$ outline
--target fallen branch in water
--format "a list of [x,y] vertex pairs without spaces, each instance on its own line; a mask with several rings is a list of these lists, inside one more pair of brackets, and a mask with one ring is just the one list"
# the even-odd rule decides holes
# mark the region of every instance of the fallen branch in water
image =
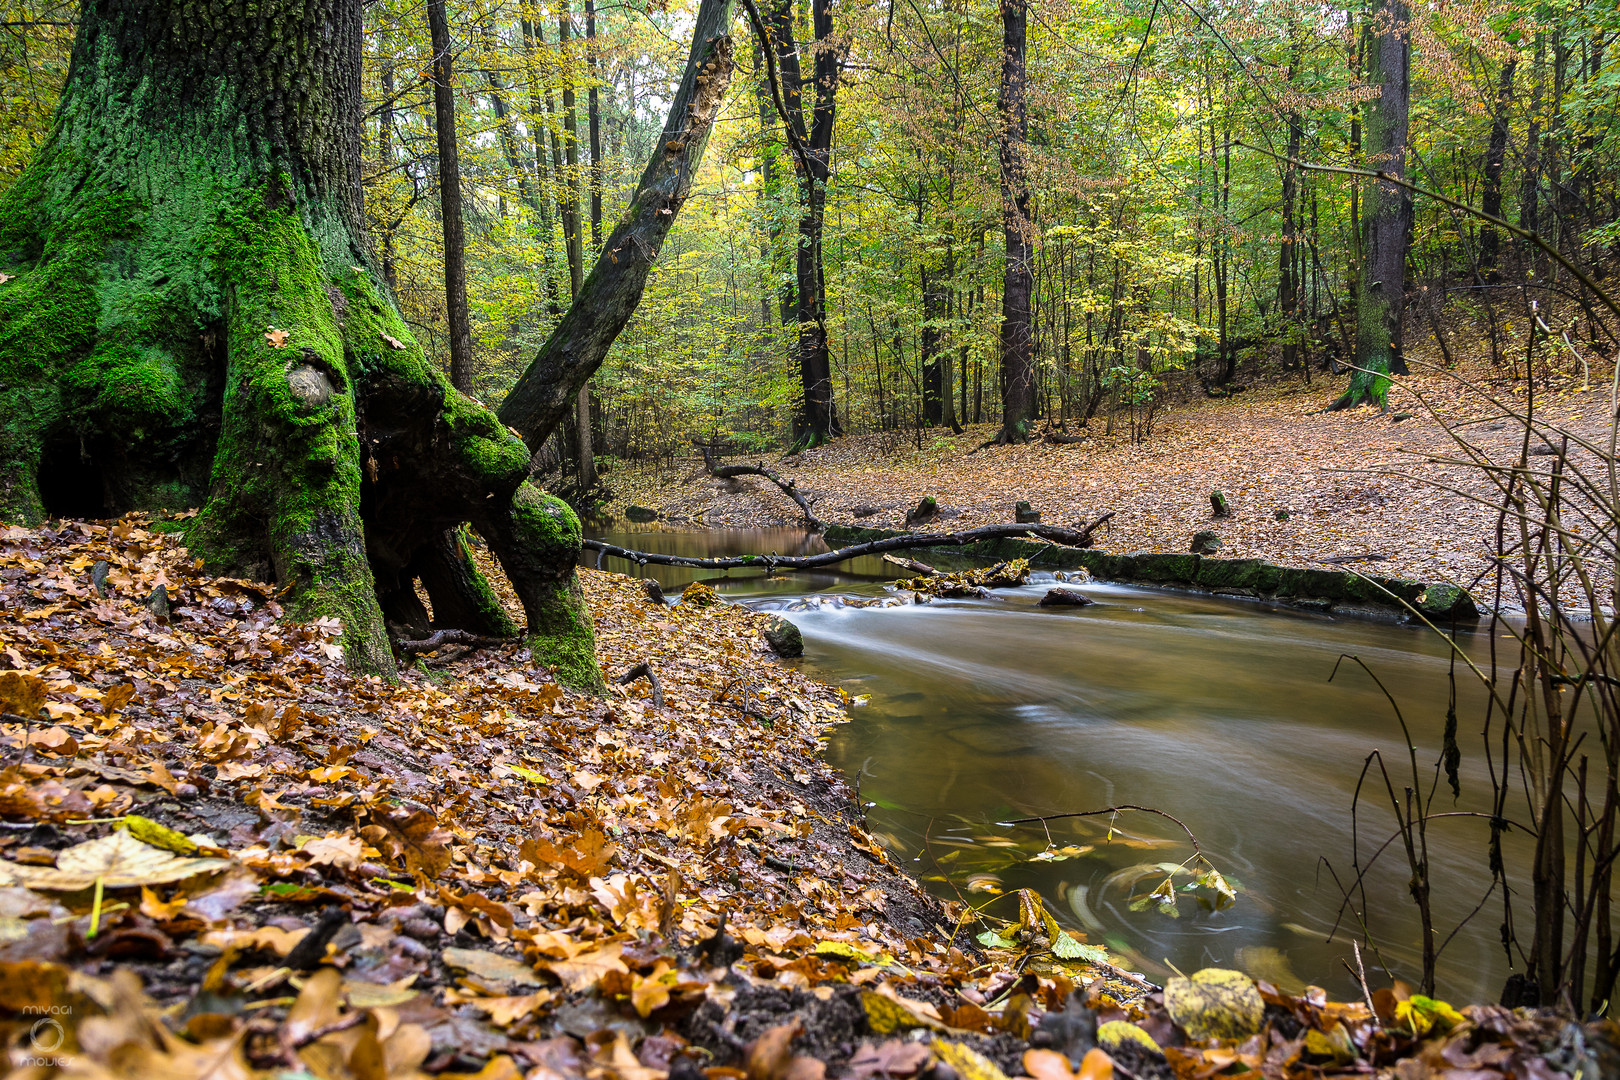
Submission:
[[1039,524],[990,525],[955,533],[913,533],[866,542],[811,556],[752,555],[719,558],[696,558],[632,550],[593,539],[584,539],[583,548],[598,552],[597,567],[604,557],[616,557],[641,565],[653,564],[708,569],[761,568],[769,570],[807,570],[835,564],[852,558],[891,551],[924,547],[958,547],[985,540],[1024,536],[1038,537],[1056,544],[1073,547],[1090,547],[1093,532],[1115,514],[1109,510],[1081,529]]
[[1045,826],[1052,821],[1073,818],[1082,818],[1117,814],[1124,811],[1136,811],[1158,816],[1171,822],[1182,829],[1186,835],[1196,855],[1202,858],[1203,852],[1196,837],[1188,826],[1178,818],[1162,810],[1152,807],[1134,804],[1120,804],[1094,810],[1053,814],[1003,820],[997,823],[1003,825],[1026,824],[1038,822]]
[[720,465],[716,463],[712,447],[706,443],[694,442],[704,458],[706,472],[717,478],[726,479],[749,475],[761,476],[771,481],[798,504],[806,521],[813,529],[821,530],[826,524],[814,515],[807,500],[798,490],[794,481],[785,480],[775,473],[761,465]]
[[908,571],[915,576],[930,577],[940,573],[937,569],[925,563],[919,561],[885,553],[882,557],[883,561],[900,567]]

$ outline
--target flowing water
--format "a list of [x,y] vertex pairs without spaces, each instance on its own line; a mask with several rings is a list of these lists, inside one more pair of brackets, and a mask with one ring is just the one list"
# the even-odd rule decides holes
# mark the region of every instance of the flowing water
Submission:
[[[1410,785],[1411,763],[1390,701],[1368,673],[1340,656],[1356,656],[1381,680],[1408,720],[1425,790],[1432,784],[1449,698],[1447,650],[1432,632],[1393,624],[1340,620],[1184,593],[1100,584],[1079,586],[1096,604],[1078,609],[1039,609],[1053,576],[1037,573],[1027,587],[997,591],[996,598],[873,607],[896,570],[870,557],[826,573],[766,575],[646,567],[641,573],[674,587],[705,579],[735,601],[785,614],[802,628],[806,671],[856,696],[853,720],[832,732],[830,762],[858,781],[871,829],[940,894],[1016,919],[1013,889],[1035,888],[1062,923],[1107,946],[1125,966],[1156,976],[1213,965],[1238,966],[1290,988],[1310,982],[1359,997],[1345,964],[1363,912],[1378,954],[1365,957],[1370,981],[1383,982],[1380,963],[1416,983],[1421,939],[1400,842],[1383,851],[1332,941],[1327,940],[1352,877],[1352,800],[1363,762],[1374,748],[1383,752],[1397,794]],[[1438,933],[1443,940],[1478,903],[1487,885],[1486,829],[1480,819],[1456,818],[1430,824],[1430,854]],[[1507,971],[1499,940],[1500,900],[1494,896],[1446,945],[1439,967],[1440,993],[1466,1000],[1493,1000]],[[649,529],[605,535],[612,544],[682,554],[809,553],[825,547],[796,529],[674,532]],[[1433,810],[1483,809],[1489,789],[1478,738],[1482,697],[1466,669],[1458,669],[1462,798],[1454,805],[1444,780]],[[1128,803],[1157,809],[1185,824],[1239,897],[1222,911],[1200,903],[1193,848],[1178,825],[1143,811],[1011,826],[1011,819],[1086,811]],[[1361,795],[1360,846],[1363,864],[1393,833],[1388,795],[1376,770]],[[1142,899],[1169,878],[1178,895],[1174,919]],[[1463,638],[1476,659],[1489,647],[1483,631]]]

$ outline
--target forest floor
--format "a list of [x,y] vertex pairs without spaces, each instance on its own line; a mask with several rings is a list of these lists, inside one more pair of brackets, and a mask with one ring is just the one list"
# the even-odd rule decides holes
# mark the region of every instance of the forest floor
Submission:
[[475,1076],[490,1080],[810,1080],[885,1077],[943,1080],[1195,1078],[1235,1069],[1288,1078],[1398,1069],[1400,1078],[1613,1075],[1616,1029],[1492,1006],[1455,1009],[1394,987],[1352,1004],[1284,994],[1232,971],[1149,987],[1051,920],[1035,895],[1021,892],[974,925],[963,908],[930,899],[867,832],[843,782],[818,756],[821,734],[844,715],[844,696],[771,659],[758,637],[764,617],[727,604],[654,605],[628,577],[582,571],[608,676],[645,662],[659,675],[660,703],[644,679],[599,698],[563,690],[516,645],[430,654],[392,683],[344,670],[334,622],[288,622],[267,585],[202,575],[166,522],[135,518],[0,529],[0,1018],[9,1076],[202,1080]]
[[[1097,544],[1110,551],[1185,551],[1195,531],[1214,528],[1224,557],[1261,557],[1283,565],[1377,564],[1376,573],[1469,585],[1489,570],[1497,521],[1496,490],[1479,469],[1425,459],[1461,457],[1452,432],[1496,461],[1518,457],[1523,428],[1447,374],[1427,374],[1396,380],[1387,414],[1370,407],[1325,414],[1321,409],[1337,389],[1296,380],[1160,411],[1149,437],[1134,444],[1124,415],[1108,434],[1106,417],[1067,427],[1078,443],[980,447],[998,431],[992,424],[971,425],[958,437],[946,431],[906,431],[849,438],[778,461],[763,461],[807,494],[818,517],[828,521],[896,530],[923,496],[934,496],[942,511],[924,530],[951,531],[1012,521],[1016,501],[1028,500],[1048,524],[1077,525],[1114,511]],[[632,503],[654,508],[670,520],[740,527],[799,521],[798,508],[763,478],[713,479],[696,457],[670,465],[622,468],[608,480],[617,497],[606,510],[617,517]],[[1537,391],[1537,416],[1605,443],[1610,390],[1600,376],[1589,389],[1567,379]],[[1497,379],[1483,384],[1499,401],[1524,407],[1523,380]],[[1218,489],[1230,500],[1231,518],[1213,520],[1209,494]]]

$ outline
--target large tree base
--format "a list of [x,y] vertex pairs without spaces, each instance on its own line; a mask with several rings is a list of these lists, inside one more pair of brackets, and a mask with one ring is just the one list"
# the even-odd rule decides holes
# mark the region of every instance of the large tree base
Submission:
[[417,347],[341,213],[276,173],[231,192],[205,162],[156,159],[140,184],[109,181],[69,153],[46,153],[0,203],[0,364],[0,519],[31,524],[49,516],[109,517],[134,509],[200,507],[186,542],[212,571],[274,581],[294,619],[341,619],[345,652],[352,667],[392,677],[396,662],[389,640],[447,628],[507,637],[517,631],[469,556],[462,527],[467,522],[487,540],[523,603],[534,656],[572,688],[600,690],[591,621],[574,576],[581,530],[572,510],[527,484],[529,451],[488,409],[455,392]]

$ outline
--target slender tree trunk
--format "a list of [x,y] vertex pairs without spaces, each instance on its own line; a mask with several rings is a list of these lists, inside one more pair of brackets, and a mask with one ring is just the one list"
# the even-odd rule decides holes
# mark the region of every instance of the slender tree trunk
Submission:
[[[1302,118],[1298,112],[1288,114],[1289,131],[1287,160],[1283,167],[1281,200],[1282,236],[1279,253],[1278,302],[1279,315],[1285,337],[1282,349],[1282,363],[1285,370],[1291,370],[1298,364],[1299,346],[1298,305],[1299,287],[1295,254],[1300,224],[1296,216],[1298,170],[1294,163],[1299,159],[1302,135]],[[1287,70],[1287,81],[1292,84],[1298,73],[1299,51],[1297,45]]]
[[[517,185],[519,195],[530,215],[538,215],[541,205],[536,193],[531,163],[524,159],[513,111],[507,97],[509,90],[492,66],[486,65],[482,70],[490,90],[491,107],[496,119],[497,133],[503,155]],[[493,53],[495,45],[493,33],[486,30],[485,46],[488,53]]]
[[600,249],[603,199],[604,166],[600,128],[601,108],[599,88],[599,65],[596,35],[595,0],[585,0],[587,46],[586,51],[587,74],[589,81],[587,110],[591,160],[590,205],[593,256]]
[[[381,82],[384,100],[379,115],[378,145],[379,163],[384,170],[390,168],[394,157],[393,141],[394,115],[393,103],[395,88],[393,64],[391,60],[382,67]],[[393,227],[386,221],[381,231],[381,263],[382,275],[390,293],[397,295],[398,286],[394,247]]]
[[[1500,218],[1502,211],[1502,180],[1508,139],[1514,75],[1517,67],[1517,60],[1508,60],[1500,70],[1491,132],[1483,166],[1483,187],[1481,208],[1485,214]],[[1481,227],[1478,262],[1481,274],[1491,280],[1495,280],[1500,246],[1500,234],[1495,226],[1486,223]]]
[[554,252],[555,222],[547,189],[554,173],[548,173],[546,134],[550,119],[550,109],[543,110],[540,89],[544,81],[538,65],[538,46],[543,43],[543,24],[524,16],[519,20],[524,43],[525,74],[528,81],[526,125],[531,137],[532,154],[535,170],[536,196],[542,236],[542,253],[549,312],[553,317],[560,317],[562,313]]
[[455,112],[451,49],[444,0],[428,0],[426,10],[433,53],[434,98],[441,214],[444,246],[444,268],[450,352],[450,375],[452,386],[464,392],[471,392],[473,380],[470,314],[466,292],[465,243]]
[[[930,426],[939,426],[943,423],[944,399],[949,390],[943,382],[941,339],[940,327],[945,317],[945,280],[938,272],[929,272],[927,254],[923,253],[920,274],[920,289],[922,304],[919,353],[922,370],[922,422]],[[924,179],[919,172],[916,196],[916,224],[920,235],[926,220],[926,191]]]
[[1027,0],[999,0],[1003,32],[1003,53],[998,109],[1000,128],[998,135],[1005,257],[1000,339],[1003,416],[998,442],[1017,443],[1027,439],[1034,417],[1034,347],[1031,321],[1032,269],[1030,198],[1023,160],[1024,144],[1027,138],[1027,103],[1025,93],[1025,67]]
[[[584,261],[580,214],[581,178],[578,141],[578,123],[572,55],[569,45],[572,38],[571,13],[565,0],[557,6],[559,58],[562,85],[563,127],[562,141],[566,172],[562,189],[563,209],[562,215],[570,274],[570,296],[577,301],[583,281]],[[596,485],[589,385],[579,387],[576,397],[574,421],[577,477],[581,497]]]
[[[1365,185],[1365,234],[1357,302],[1356,367],[1347,392],[1335,405],[1387,404],[1388,375],[1406,373],[1403,351],[1405,264],[1412,228],[1412,204],[1407,191],[1395,185],[1371,179]],[[1381,86],[1380,96],[1369,108],[1365,126],[1366,158],[1368,167],[1404,178],[1408,127],[1409,63],[1409,12],[1403,0],[1382,0],[1374,17],[1369,81]]]
[[793,424],[794,446],[816,446],[842,433],[836,416],[827,332],[822,238],[827,184],[831,181],[831,148],[836,112],[836,95],[840,58],[831,41],[833,27],[830,0],[812,0],[811,21],[816,48],[813,64],[813,100],[810,123],[806,126],[803,109],[803,67],[794,38],[791,0],[779,0],[772,6],[770,20],[789,123],[797,137],[794,158],[800,198],[799,238],[795,265],[795,312],[797,320],[801,399]]
[[1545,34],[1538,32],[1535,38],[1532,87],[1528,113],[1528,120],[1519,205],[1519,224],[1521,228],[1533,233],[1540,231],[1540,187],[1542,167],[1542,144],[1541,125],[1546,63]]

